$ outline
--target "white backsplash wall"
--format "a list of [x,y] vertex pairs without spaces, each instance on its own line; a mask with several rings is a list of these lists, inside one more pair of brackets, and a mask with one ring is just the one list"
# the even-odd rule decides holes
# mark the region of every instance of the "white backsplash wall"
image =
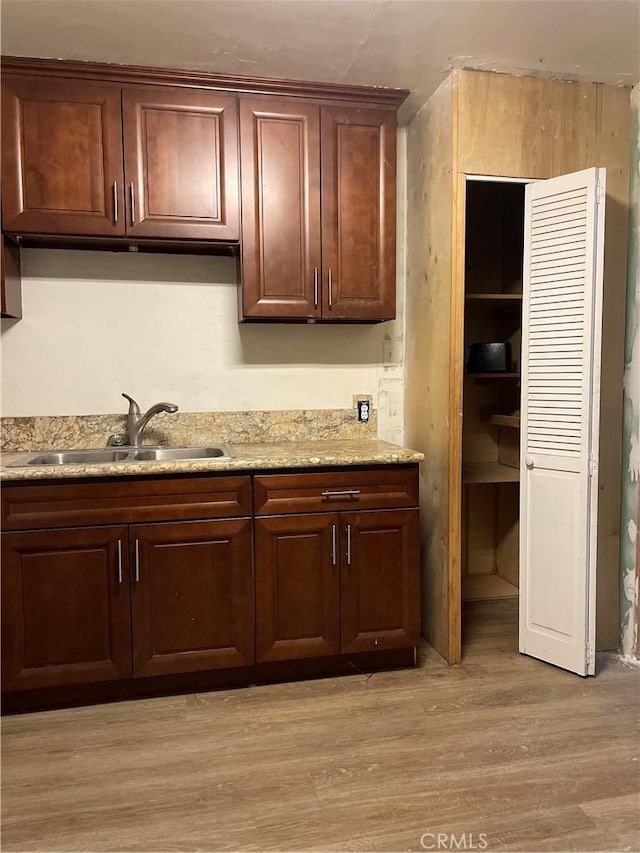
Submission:
[[407,259],[406,244],[407,216],[407,127],[398,127],[397,144],[397,200],[396,245],[397,312],[395,321],[382,324],[383,338],[383,347],[382,360],[378,367],[377,394],[375,398],[375,405],[378,410],[378,437],[402,445],[404,441],[404,375],[406,264]]
[[119,394],[126,390],[145,407],[159,400],[175,401],[183,412],[352,408],[354,394],[372,395],[378,414],[379,438],[402,443],[403,433],[404,232],[406,175],[405,133],[401,128],[398,143],[398,320],[375,325],[238,324],[236,259],[199,256],[32,249],[22,250],[23,294],[23,320],[2,320],[1,414],[5,417],[123,413],[127,406]]

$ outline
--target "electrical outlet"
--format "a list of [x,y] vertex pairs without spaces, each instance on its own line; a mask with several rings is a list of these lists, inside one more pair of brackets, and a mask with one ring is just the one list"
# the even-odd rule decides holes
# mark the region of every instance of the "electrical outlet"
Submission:
[[371,404],[369,400],[357,400],[357,416],[358,422],[365,423],[369,421],[371,410]]

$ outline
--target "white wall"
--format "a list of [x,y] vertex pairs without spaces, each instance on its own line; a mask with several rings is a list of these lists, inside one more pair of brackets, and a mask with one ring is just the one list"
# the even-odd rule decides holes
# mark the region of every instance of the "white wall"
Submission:
[[632,121],[629,241],[628,266],[623,414],[622,514],[621,519],[620,580],[621,644],[624,655],[640,658],[640,627],[639,623],[640,567],[637,562],[638,514],[639,505],[638,496],[640,473],[640,448],[639,433],[640,411],[640,84],[634,87],[631,94],[631,117]]
[[36,249],[22,250],[23,290],[23,320],[2,320],[1,414],[6,417],[116,413],[126,409],[120,393],[127,390],[145,406],[160,399],[176,402],[182,411],[224,411],[341,408],[353,407],[353,395],[371,395],[378,410],[379,436],[393,441],[402,442],[403,383],[404,235],[406,172],[404,128],[398,133],[398,320],[377,325],[237,324],[236,260],[228,258]]

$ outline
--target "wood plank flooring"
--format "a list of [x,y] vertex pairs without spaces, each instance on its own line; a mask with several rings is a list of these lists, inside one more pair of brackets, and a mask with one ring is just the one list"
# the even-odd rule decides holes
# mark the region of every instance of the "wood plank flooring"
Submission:
[[466,606],[463,665],[449,668],[428,648],[416,669],[226,691],[14,716],[2,720],[3,851],[195,851],[410,850],[437,849],[438,833],[450,834],[438,848],[526,851],[640,850],[639,670],[611,657],[600,659],[598,677],[586,680],[517,654],[517,601],[474,603]]

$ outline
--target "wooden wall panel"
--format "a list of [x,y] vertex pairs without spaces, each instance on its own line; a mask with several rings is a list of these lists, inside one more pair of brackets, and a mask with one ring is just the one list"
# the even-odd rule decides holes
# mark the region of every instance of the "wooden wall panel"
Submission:
[[[606,166],[608,183],[602,383],[597,646],[602,649],[619,645],[618,578],[621,416],[629,170],[630,118],[629,89],[596,84],[511,76],[489,72],[455,71],[416,116],[408,130],[409,162],[409,205],[406,344],[406,441],[426,453],[421,482],[424,590],[424,635],[451,664],[460,661],[460,603],[462,491],[461,483],[464,317],[465,174],[542,178],[596,166]],[[515,533],[508,533],[497,550],[503,574],[515,581]]]
[[496,570],[499,575],[517,587],[519,586],[519,484],[502,484],[498,487],[497,506],[496,542]]
[[[499,447],[498,443],[499,433],[498,428],[487,423],[487,416],[490,411],[498,411],[496,388],[491,386],[487,383],[481,384],[468,377],[464,385],[463,463],[493,463],[498,461],[499,455]],[[496,340],[499,338],[487,337],[486,340]]]
[[455,72],[458,95],[458,146],[457,169],[462,173],[520,177],[544,178],[581,169],[593,161],[596,151],[596,105],[598,84],[576,82],[484,72],[459,70]]
[[453,77],[449,77],[415,117],[408,129],[408,189],[405,414],[407,445],[425,451],[427,458],[421,469],[421,551],[423,579],[423,636],[447,661],[456,656],[456,650],[452,646],[452,635],[457,631],[459,647],[459,623],[452,633],[449,616],[451,603],[460,597],[459,585],[452,591],[449,584],[449,383],[450,307],[453,249],[452,242],[452,220],[454,205],[453,155],[455,134]]
[[626,295],[631,132],[630,88],[598,85],[597,147],[593,157],[585,166],[604,166],[607,170],[607,185],[602,345],[599,486],[596,645],[598,649],[618,648],[620,643],[619,596],[619,568],[622,446],[622,385],[624,366],[624,350]]
[[[597,649],[616,648],[619,644],[619,555],[622,412],[622,390],[629,171],[630,119],[630,88],[597,84],[504,75],[490,72],[455,71],[458,109],[457,168],[460,182],[465,173],[503,176],[544,178],[596,166],[607,167],[607,192],[602,374],[597,612]],[[453,283],[452,302],[463,283],[459,279]],[[456,553],[450,553],[450,571],[455,573]],[[452,451],[457,445],[455,431],[451,439]],[[456,623],[459,617],[452,612],[449,622]],[[451,388],[452,398],[458,393],[455,386]],[[461,230],[465,221],[458,216]],[[452,520],[457,512],[451,507]]]
[[469,484],[464,487],[463,501],[466,505],[466,524],[463,530],[463,561],[462,575],[484,575],[493,573],[496,568],[496,525],[498,485],[488,484],[477,485]]

